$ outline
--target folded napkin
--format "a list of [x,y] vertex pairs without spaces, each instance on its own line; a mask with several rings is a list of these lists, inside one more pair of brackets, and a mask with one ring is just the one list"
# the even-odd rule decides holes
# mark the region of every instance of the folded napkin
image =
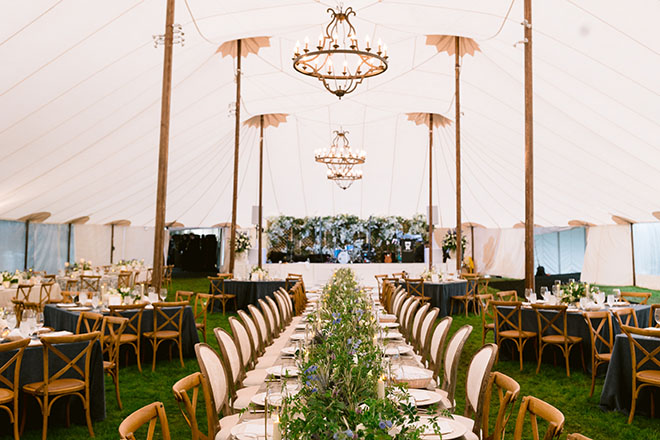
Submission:
[[52,332],[40,335],[40,337],[53,337],[66,336],[73,335],[73,333],[69,331],[54,331]]
[[10,331],[10,332],[6,337],[6,339],[13,342],[14,341],[16,341],[27,338],[24,336],[20,329],[16,328]]

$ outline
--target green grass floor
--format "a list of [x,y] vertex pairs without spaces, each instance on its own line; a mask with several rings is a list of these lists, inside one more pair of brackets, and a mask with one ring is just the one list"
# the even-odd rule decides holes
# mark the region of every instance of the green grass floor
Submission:
[[[560,409],[566,418],[563,440],[568,433],[579,432],[594,439],[660,440],[660,419],[650,419],[640,415],[636,416],[631,426],[627,424],[627,416],[619,413],[604,413],[598,406],[603,377],[597,378],[594,396],[589,399],[590,376],[578,369],[572,369],[570,378],[566,377],[564,367],[543,364],[539,375],[535,374],[536,363],[531,359],[526,361],[522,373],[517,361],[500,361],[494,369],[514,378],[521,386],[521,396],[532,395],[544,400]],[[190,432],[174,400],[171,387],[179,379],[198,370],[196,359],[186,359],[184,369],[175,358],[172,362],[162,361],[157,364],[155,373],[145,366],[141,374],[134,364],[120,369],[120,387],[124,409],[119,411],[114,395],[114,386],[110,379],[106,377],[106,419],[93,423],[97,439],[118,439],[117,428],[122,420],[132,412],[153,401],[162,401],[166,408],[172,439],[190,439]],[[471,356],[481,347],[481,319],[471,314],[467,317],[455,315],[450,334],[465,324],[473,325],[474,329],[465,346],[461,360],[456,391],[456,396],[459,414],[464,410],[465,376]],[[67,429],[60,421],[54,420],[49,424],[48,439],[61,440],[89,438],[86,426],[74,425]],[[208,291],[208,281],[204,278],[178,278],[173,281],[169,299],[173,300],[175,290]],[[218,349],[212,329],[219,326],[229,330],[227,318],[232,315],[215,313],[208,316],[208,343]],[[512,438],[519,401],[508,423],[506,438]],[[28,440],[41,438],[41,429],[26,430],[22,438]],[[199,410],[202,414],[198,416],[201,425],[205,426],[203,404]],[[654,292],[651,302],[660,302],[660,292]],[[615,287],[602,286],[607,290]],[[629,287],[619,287],[625,291]]]

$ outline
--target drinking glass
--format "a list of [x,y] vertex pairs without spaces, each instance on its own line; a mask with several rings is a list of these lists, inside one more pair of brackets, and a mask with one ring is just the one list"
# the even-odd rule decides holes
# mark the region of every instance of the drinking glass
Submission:
[[607,295],[607,303],[609,307],[612,307],[614,305],[615,301],[615,296],[613,295]]
[[613,293],[616,298],[619,299],[621,297],[621,293],[620,289],[616,288],[618,289],[613,289]]
[[97,310],[100,302],[99,293],[97,292],[93,292],[92,295],[91,299],[92,305],[94,310]]
[[540,291],[541,297],[545,297],[548,293],[548,288],[546,286],[542,286],[540,289]]
[[43,328],[44,324],[44,313],[40,311],[36,313],[35,318],[35,326],[36,328],[34,332],[38,334],[41,329]]
[[531,294],[533,293],[533,289],[529,288],[525,288],[525,297],[529,303],[530,301],[531,303]]
[[8,328],[13,329],[16,327],[17,319],[14,311],[11,307],[10,309],[8,309],[5,316],[5,320],[7,321]]
[[660,309],[656,309],[655,312],[655,321],[658,326],[660,326]]
[[161,300],[161,301],[165,301],[167,299],[168,291],[166,288],[161,288],[159,292],[159,296]]

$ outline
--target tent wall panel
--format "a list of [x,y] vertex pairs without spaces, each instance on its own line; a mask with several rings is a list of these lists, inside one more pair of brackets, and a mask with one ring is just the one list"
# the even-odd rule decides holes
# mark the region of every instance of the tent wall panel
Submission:
[[585,228],[581,227],[558,232],[559,233],[560,251],[560,259],[561,273],[572,273],[581,272],[583,267],[586,244],[586,239]]
[[[113,256],[114,263],[120,260],[138,259],[139,260],[143,259],[146,265],[151,266],[153,259],[154,227],[132,227],[116,226],[114,233],[114,244],[115,248]],[[170,243],[168,233],[165,238],[166,245]],[[167,247],[165,250],[167,256]]]
[[81,258],[92,261],[94,265],[105,265],[110,264],[111,236],[111,227],[103,225],[88,225],[74,225],[73,229],[75,248],[74,258],[77,260]]
[[581,280],[586,282],[607,285],[632,285],[633,281],[632,270],[632,251],[630,237],[630,227],[626,225],[610,225],[606,226],[595,226],[587,229],[587,244],[585,252]]
[[63,269],[67,256],[68,225],[64,224],[53,224],[31,223],[29,227],[28,262],[28,267],[37,270],[44,270],[51,274]]
[[500,276],[515,278],[524,278],[524,229],[497,229],[475,228],[475,247],[476,261],[479,272],[487,273]]
[[25,223],[13,221],[0,221],[0,270],[5,271],[23,270],[25,255]]

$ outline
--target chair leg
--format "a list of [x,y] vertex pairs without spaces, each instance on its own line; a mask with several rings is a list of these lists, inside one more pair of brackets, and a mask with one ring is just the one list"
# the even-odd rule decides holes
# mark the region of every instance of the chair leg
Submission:
[[158,345],[156,340],[154,339],[152,342],[153,353],[152,354],[152,372],[156,371],[155,370],[156,360],[157,349]]
[[222,312],[224,316],[225,314],[226,301],[225,300],[221,300],[222,306]]
[[628,422],[626,423],[631,424],[634,417],[634,413],[636,408],[637,393],[635,387],[633,383],[632,399],[630,412]]
[[13,424],[14,440],[20,440],[19,431],[18,412],[18,400],[16,400],[15,403],[13,410]]
[[[27,397],[24,393],[23,396],[23,403],[21,413],[22,414],[21,419],[20,434],[22,435],[24,431],[26,420],[27,413],[26,409]],[[17,423],[16,419],[14,423]]]
[[564,353],[566,368],[567,377],[570,377],[570,368],[569,364],[570,352],[570,348],[565,348]]
[[523,345],[520,343],[518,343],[519,357],[520,367],[520,371],[523,371]]
[[181,367],[184,368],[184,364],[182,352],[182,343],[181,338],[180,336],[177,344],[178,346],[179,355],[180,359]]
[[111,375],[115,385],[116,397],[119,409],[122,410],[123,406],[120,397],[120,392],[118,380],[118,368],[116,368],[116,370]]
[[87,425],[90,437],[94,438],[95,436],[93,429],[91,418],[89,401],[87,399],[83,399],[83,404],[85,407],[85,413]]
[[49,406],[48,399],[44,398],[42,409],[42,440],[47,440],[48,416],[49,410],[48,411]]
[[[542,358],[542,354],[544,347],[543,343],[539,344],[539,348],[537,364],[536,374],[538,374],[540,370],[541,362]],[[521,365],[521,369],[522,371],[522,367]]]
[[137,364],[140,373],[142,373],[141,360],[141,356],[140,343],[138,338],[138,341],[135,347],[136,352]]

